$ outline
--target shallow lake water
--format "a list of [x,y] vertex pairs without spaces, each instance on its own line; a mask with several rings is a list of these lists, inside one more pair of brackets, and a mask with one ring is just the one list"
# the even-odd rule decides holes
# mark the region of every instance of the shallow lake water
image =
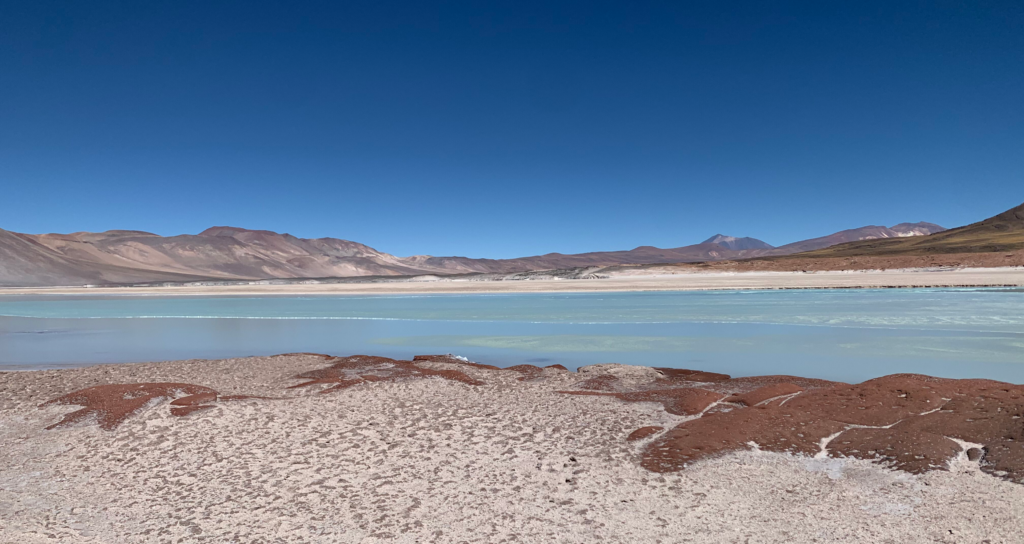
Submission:
[[100,363],[231,357],[305,351],[344,355],[362,353],[404,358],[417,354],[450,353],[501,366],[525,363],[544,365],[559,363],[569,367],[610,362],[700,369],[737,375],[790,374],[855,382],[891,373],[910,372],[957,378],[976,377],[1024,383],[1024,289],[986,289],[799,290],[400,296],[231,297],[67,296],[0,296],[0,370],[66,367]]

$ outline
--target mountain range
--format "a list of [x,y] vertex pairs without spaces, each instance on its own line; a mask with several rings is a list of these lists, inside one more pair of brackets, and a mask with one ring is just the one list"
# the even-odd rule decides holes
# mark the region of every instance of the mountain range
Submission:
[[884,256],[893,255],[925,255],[944,254],[1010,252],[1024,249],[1024,204],[988,219],[958,228],[947,230],[928,236],[895,240],[869,239],[821,248],[805,253],[804,257]]
[[269,231],[215,226],[195,235],[161,236],[143,231],[115,230],[98,233],[80,232],[69,234],[21,234],[0,229],[0,286],[96,285],[153,282],[317,278],[367,276],[443,275],[475,273],[509,274],[534,271],[607,266],[625,264],[680,263],[742,259],[818,250],[849,241],[912,237],[942,232],[944,228],[931,223],[904,223],[893,227],[869,226],[775,247],[756,239],[716,235],[699,244],[666,249],[643,245],[632,250],[570,254],[557,253],[513,259],[487,259],[424,256],[398,257],[356,242],[332,238],[305,239]]

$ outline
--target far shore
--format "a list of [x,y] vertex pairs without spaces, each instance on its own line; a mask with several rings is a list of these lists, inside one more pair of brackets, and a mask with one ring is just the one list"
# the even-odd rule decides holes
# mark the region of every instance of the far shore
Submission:
[[357,279],[336,283],[327,283],[310,280],[265,280],[231,284],[207,285],[192,283],[174,285],[63,287],[0,288],[0,295],[149,295],[160,296],[259,295],[432,294],[541,293],[724,290],[892,288],[983,287],[1024,287],[1024,267],[1005,267],[1001,268],[912,269],[799,272],[692,272],[661,274],[651,271],[629,275],[622,274],[604,278],[580,279],[479,280],[439,277],[368,281],[362,282]]

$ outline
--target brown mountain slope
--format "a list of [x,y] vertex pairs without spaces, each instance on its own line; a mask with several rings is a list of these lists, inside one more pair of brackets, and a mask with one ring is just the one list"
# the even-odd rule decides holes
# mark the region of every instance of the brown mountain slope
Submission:
[[472,259],[464,257],[420,257],[420,263],[431,268],[446,268],[468,269],[474,272],[497,273],[512,273],[529,271],[607,266],[621,264],[638,264],[692,262],[747,258],[765,254],[766,250],[747,250],[735,251],[715,243],[704,243],[684,247],[664,249],[650,246],[643,246],[627,251],[594,252],[578,254],[568,254],[554,253],[538,256],[502,260],[480,259]]
[[208,278],[198,274],[169,272],[134,268],[129,266],[119,266],[110,262],[97,262],[63,255],[38,242],[34,237],[0,229],[0,285],[25,286],[75,285],[142,282],[147,281],[194,281]]
[[[685,263],[741,259],[790,253],[804,247],[820,247],[837,242],[868,237],[900,236],[893,228],[867,227],[780,248],[774,248],[756,240],[718,236],[712,239],[754,241],[763,246],[752,249],[735,249],[710,241],[699,244],[667,249],[645,246],[626,251],[595,252],[569,255],[557,253],[505,260],[423,256],[398,257],[355,242],[331,238],[306,239],[264,230],[250,230],[232,227],[212,227],[197,235],[162,236],[142,231],[116,230],[99,233],[44,234],[31,235],[0,231],[0,286],[27,286],[133,283],[161,281],[288,279],[369,276],[440,275],[474,273],[510,274],[546,270],[660,263]],[[910,225],[909,230],[921,227]]]
[[110,231],[97,235],[78,233],[70,235],[40,235],[34,238],[41,244],[64,256],[77,258],[81,260],[165,272],[194,274],[210,278],[239,279],[290,278],[422,274],[425,270],[406,265],[398,258],[358,243],[328,238],[308,240],[269,231],[248,230],[230,227],[214,227],[199,234],[164,237],[132,231]]
[[841,231],[831,235],[797,242],[781,246],[772,251],[767,255],[784,255],[812,251],[850,242],[865,240],[890,239],[928,235],[944,231],[943,227],[930,223],[922,222],[918,223],[903,223],[890,228],[882,226],[869,226]]
[[1005,252],[1024,249],[1024,204],[1000,214],[977,223],[925,236],[894,239],[870,240],[848,243],[806,253],[798,254],[800,258],[904,255],[930,255],[937,254]]

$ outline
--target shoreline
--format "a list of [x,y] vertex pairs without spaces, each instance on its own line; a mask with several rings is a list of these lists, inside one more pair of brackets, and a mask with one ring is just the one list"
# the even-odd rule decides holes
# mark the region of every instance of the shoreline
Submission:
[[309,280],[263,280],[230,285],[212,285],[188,284],[168,286],[58,287],[0,287],[0,296],[23,295],[146,295],[154,296],[267,295],[352,295],[551,293],[739,290],[932,288],[1024,287],[1024,268],[1018,267],[998,268],[920,269],[784,272],[689,272],[670,274],[627,274],[588,279],[492,280],[442,279],[427,281],[414,279],[361,282],[357,279],[335,283],[319,283]]

